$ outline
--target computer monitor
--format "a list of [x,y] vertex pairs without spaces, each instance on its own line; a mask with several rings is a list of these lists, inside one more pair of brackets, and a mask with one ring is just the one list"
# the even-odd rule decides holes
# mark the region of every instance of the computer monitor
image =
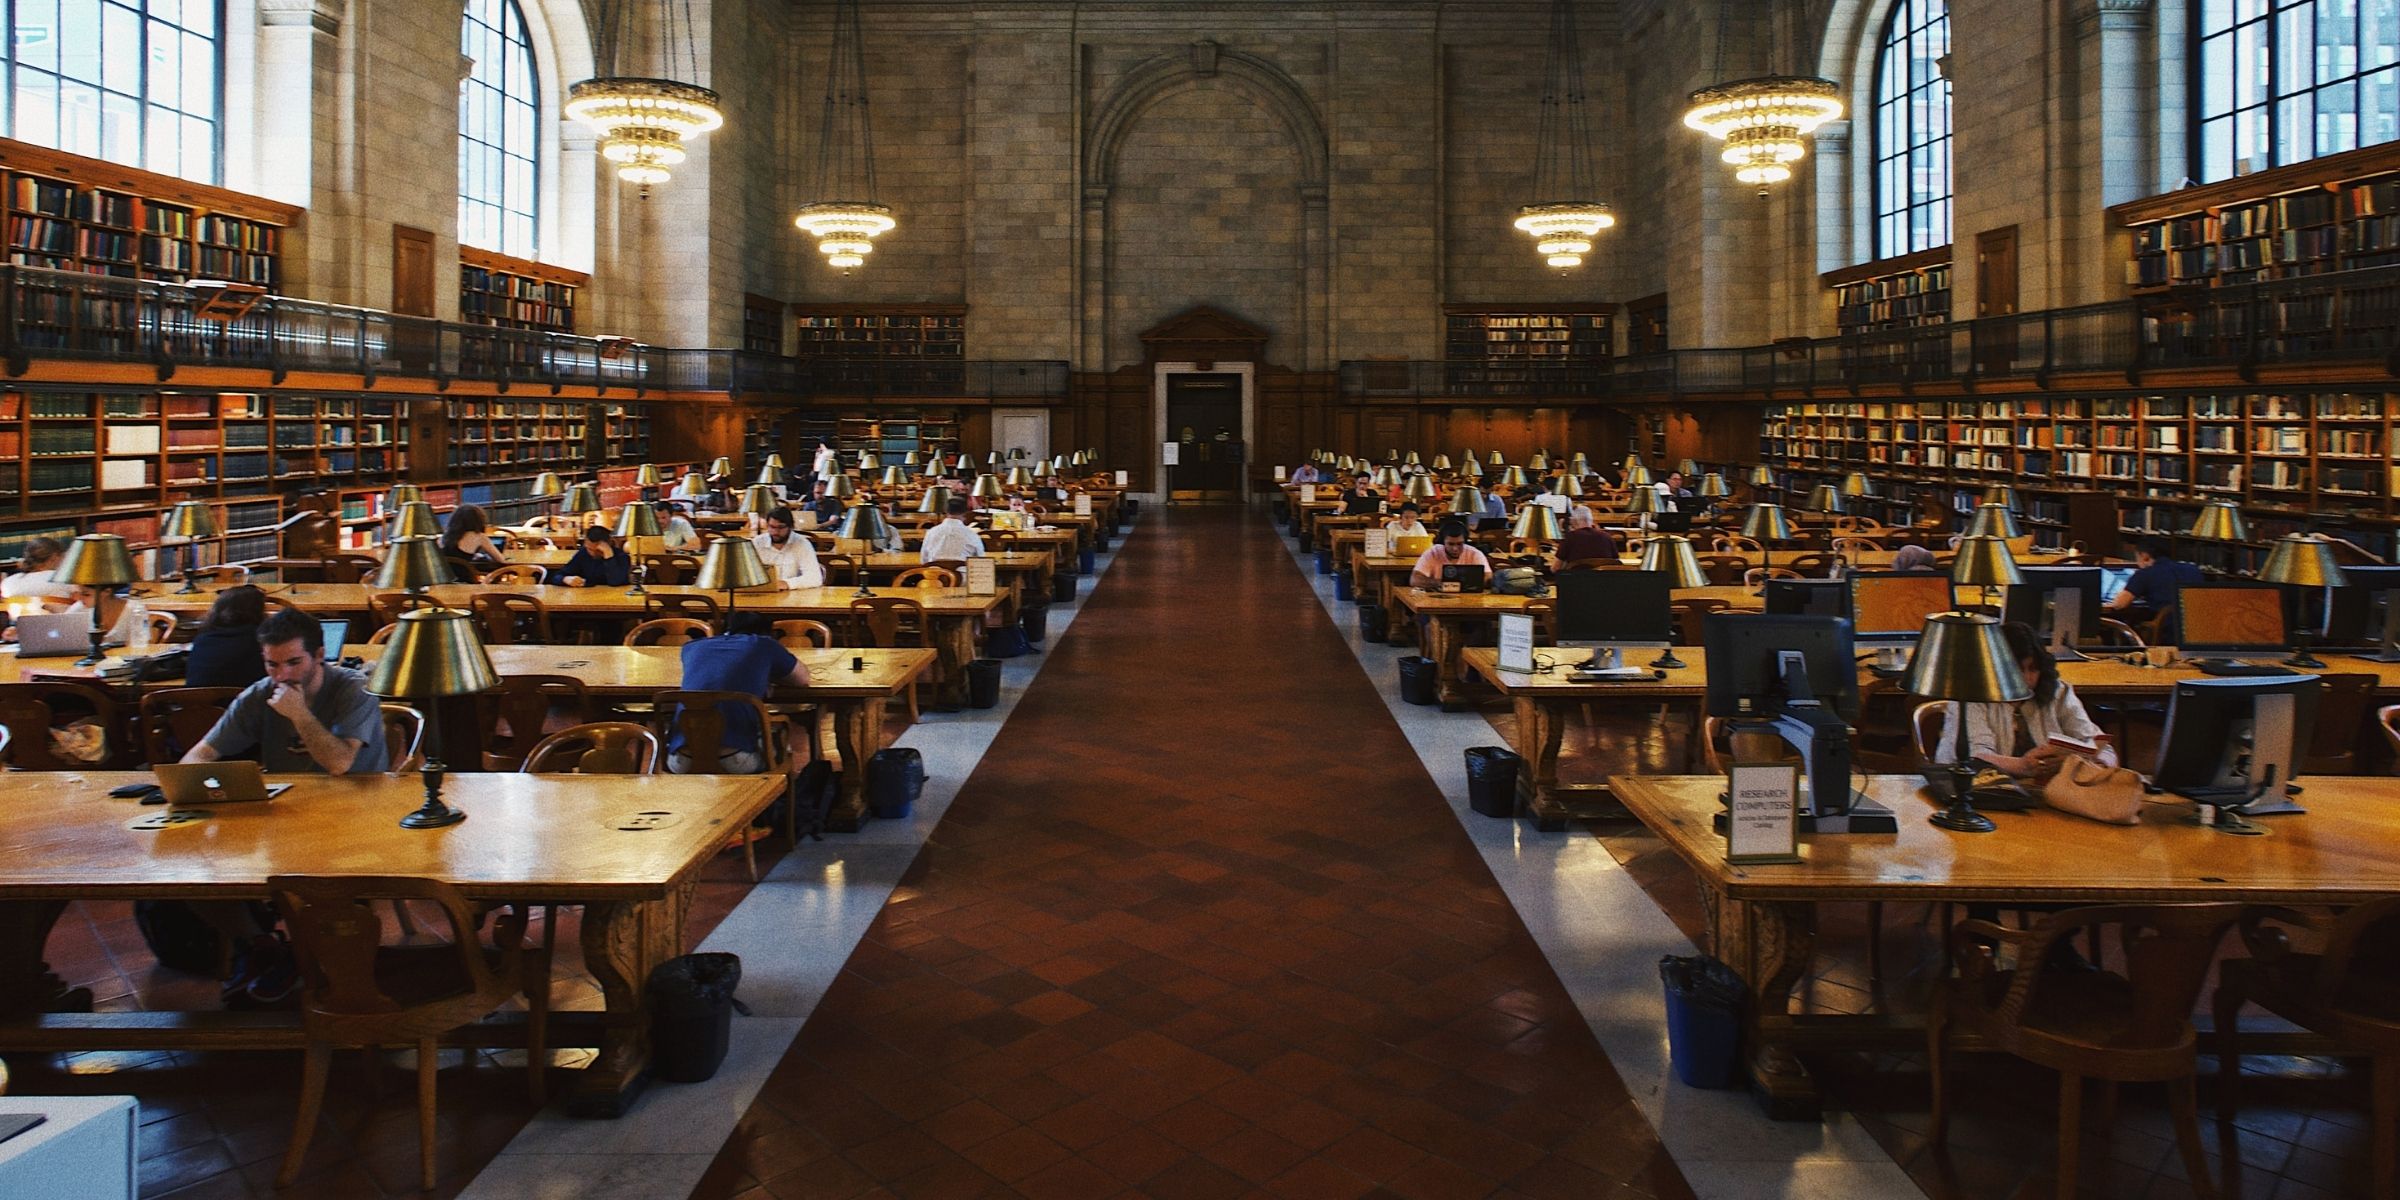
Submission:
[[1556,639],[1562,649],[1584,648],[1594,651],[1587,668],[1618,667],[1615,651],[1632,648],[1672,648],[1674,641],[1674,620],[1671,602],[1671,576],[1659,571],[1602,570],[1561,572],[1556,581]]
[[2184,650],[2221,653],[2256,653],[2283,650],[2290,645],[2282,589],[2270,583],[2209,583],[2184,585],[2178,590],[2177,617],[2180,624],[2179,647]]
[[[1778,715],[1791,700],[1794,689],[1804,687],[1810,699],[1852,721],[1858,713],[1857,669],[1853,628],[1849,620],[1829,616],[1711,612],[1704,621],[1704,648],[1708,675],[1705,700],[1707,716],[1756,719]],[[1802,672],[1795,677],[1787,670],[1794,655]]]
[[2008,587],[2003,608],[2004,620],[2026,624],[2052,649],[2053,656],[2063,661],[2079,661],[2084,657],[2072,649],[2076,644],[2100,642],[2104,581],[2102,568],[2074,566],[2024,566],[2019,568],[2025,583]]
[[[2303,811],[2289,799],[2291,781],[2310,742],[2321,681],[2311,674],[2268,678],[2218,678],[2177,681],[2170,697],[2166,725],[2151,776],[2156,787],[2212,805],[2236,808],[2253,815]],[[2219,826],[2245,833],[2238,819]]]
[[1764,609],[1768,614],[1821,616],[1848,619],[1850,615],[1850,594],[1848,584],[1842,580],[1778,579],[1766,581],[1764,595]]
[[1910,572],[1856,572],[1847,577],[1853,634],[1856,641],[1884,645],[1912,643],[1920,634],[1928,616],[1955,610],[1951,581],[1945,574]]
[[1694,514],[1686,511],[1673,510],[1653,513],[1653,527],[1658,533],[1679,534],[1688,534],[1692,528]]
[[2378,652],[2370,657],[2377,661],[2400,662],[2400,601],[2392,594],[2400,591],[2400,566],[2343,566],[2344,584],[2332,589],[2322,633],[2323,641],[2338,645],[2372,645]]
[[2103,604],[2111,603],[2128,585],[2137,568],[2132,566],[2109,566],[2105,565],[2099,568],[2101,575],[2101,600]]
[[323,660],[330,663],[337,662],[342,658],[347,638],[349,621],[341,619],[333,619],[321,621],[323,652]]

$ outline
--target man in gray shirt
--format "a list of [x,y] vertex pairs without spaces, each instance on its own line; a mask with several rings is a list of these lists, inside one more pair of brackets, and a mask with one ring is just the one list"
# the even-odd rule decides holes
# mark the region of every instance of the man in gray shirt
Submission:
[[377,699],[367,691],[365,673],[325,663],[322,627],[313,616],[288,608],[268,616],[257,631],[268,676],[241,691],[203,740],[186,753],[183,763],[205,763],[258,748],[263,769],[269,773],[383,774],[390,766]]

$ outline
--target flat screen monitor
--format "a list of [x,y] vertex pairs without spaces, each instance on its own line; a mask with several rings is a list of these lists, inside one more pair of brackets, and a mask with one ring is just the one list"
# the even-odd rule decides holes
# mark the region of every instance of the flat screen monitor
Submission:
[[1653,515],[1653,528],[1660,533],[1679,534],[1687,534],[1692,530],[1693,513],[1678,510],[1660,512]]
[[1808,690],[1815,700],[1851,722],[1857,720],[1858,696],[1854,638],[1851,623],[1841,617],[1748,613],[1709,613],[1703,629],[1707,672],[1706,709],[1710,716],[1757,719],[1777,715],[1790,697],[1784,667],[1786,652],[1798,654]]
[[[2067,566],[2024,566],[2019,569],[2026,582],[2007,588],[2004,604],[2004,620],[2022,623],[2035,630],[2045,644],[2093,644],[2101,640],[2101,609],[2105,585],[2102,568]],[[2078,599],[2077,629],[2066,631],[2064,640],[2053,636],[2053,620],[2060,592],[2073,592]]]
[[1838,580],[1776,579],[1765,584],[1764,609],[1768,614],[1821,616],[1849,618],[1850,593],[1847,582]]
[[1562,572],[1557,579],[1556,636],[1560,647],[1668,648],[1674,644],[1670,575],[1656,571],[1602,570]]
[[2180,629],[2179,648],[2198,651],[2244,653],[2282,650],[2291,644],[2287,630],[2283,590],[2272,584],[2210,583],[2180,587],[2177,608]]
[[2099,568],[2101,575],[2101,596],[2103,604],[2111,602],[2126,588],[2137,568],[2130,566],[2103,566]]
[[2380,643],[2386,635],[2386,619],[2396,603],[2393,593],[2400,592],[2400,566],[2357,566],[2343,565],[2344,584],[2331,589],[2331,599],[2322,633],[2325,640],[2334,644],[2351,645]]
[[2298,772],[2311,738],[2321,682],[2315,675],[2296,675],[2273,678],[2226,678],[2177,681],[2172,694],[2151,780],[2161,790],[2184,793],[2240,789],[2247,793],[2268,792],[2265,805],[2252,806],[2256,812],[2283,800],[2283,788]]
[[1919,636],[1928,617],[1956,609],[1950,580],[1945,574],[1908,572],[1855,572],[1845,580],[1850,589],[1850,609],[1855,640],[1893,642],[1912,640]]
[[323,657],[327,663],[338,663],[344,652],[349,624],[347,620],[334,619],[321,622]]

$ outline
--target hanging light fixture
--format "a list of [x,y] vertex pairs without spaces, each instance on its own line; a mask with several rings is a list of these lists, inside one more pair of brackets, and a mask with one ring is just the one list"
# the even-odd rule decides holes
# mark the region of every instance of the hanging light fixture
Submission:
[[[1808,137],[1820,126],[1844,115],[1838,85],[1829,79],[1804,76],[1767,75],[1715,84],[1692,92],[1684,123],[1725,143],[1721,159],[1736,168],[1736,178],[1755,187],[1763,198],[1771,185],[1790,179],[1790,165],[1806,155]],[[1728,0],[1719,1],[1714,73],[1724,70],[1726,32],[1730,19]]]
[[720,128],[724,122],[715,90],[671,77],[640,76],[629,73],[629,48],[646,42],[653,47],[660,76],[700,77],[688,0],[681,5],[680,22],[665,0],[653,0],[659,14],[655,29],[636,30],[636,15],[646,0],[597,0],[595,46],[602,75],[572,85],[563,112],[597,134],[600,156],[615,165],[620,179],[640,185],[646,198],[650,185],[668,181],[671,168],[685,162],[687,140]]
[[891,209],[878,201],[858,0],[836,0],[833,37],[828,65],[811,200],[800,207],[794,225],[816,239],[829,264],[847,274],[863,263],[873,247],[873,239],[897,227]]
[[1609,205],[1598,200],[1580,49],[1575,30],[1574,0],[1552,0],[1544,90],[1538,119],[1533,202],[1520,207],[1513,227],[1533,237],[1548,266],[1564,271],[1579,266],[1592,248],[1592,238],[1616,223]]

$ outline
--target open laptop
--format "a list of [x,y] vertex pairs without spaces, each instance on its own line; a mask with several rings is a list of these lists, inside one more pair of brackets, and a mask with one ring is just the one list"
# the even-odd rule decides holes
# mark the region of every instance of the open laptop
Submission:
[[1413,535],[1392,538],[1389,550],[1390,556],[1414,558],[1422,556],[1432,545],[1434,539],[1429,535]]
[[19,657],[24,658],[80,656],[90,653],[92,625],[92,616],[88,611],[56,614],[33,614],[19,618],[15,626],[18,632]]
[[260,763],[243,760],[223,760],[209,763],[179,764],[159,764],[153,768],[161,790],[170,806],[190,807],[210,804],[268,800],[293,786],[287,783],[267,785]]
[[1442,583],[1458,583],[1461,593],[1481,593],[1487,591],[1489,575],[1484,566],[1476,565],[1455,564],[1442,567]]
[[343,656],[347,635],[348,620],[335,619],[321,621],[324,662],[339,663]]

